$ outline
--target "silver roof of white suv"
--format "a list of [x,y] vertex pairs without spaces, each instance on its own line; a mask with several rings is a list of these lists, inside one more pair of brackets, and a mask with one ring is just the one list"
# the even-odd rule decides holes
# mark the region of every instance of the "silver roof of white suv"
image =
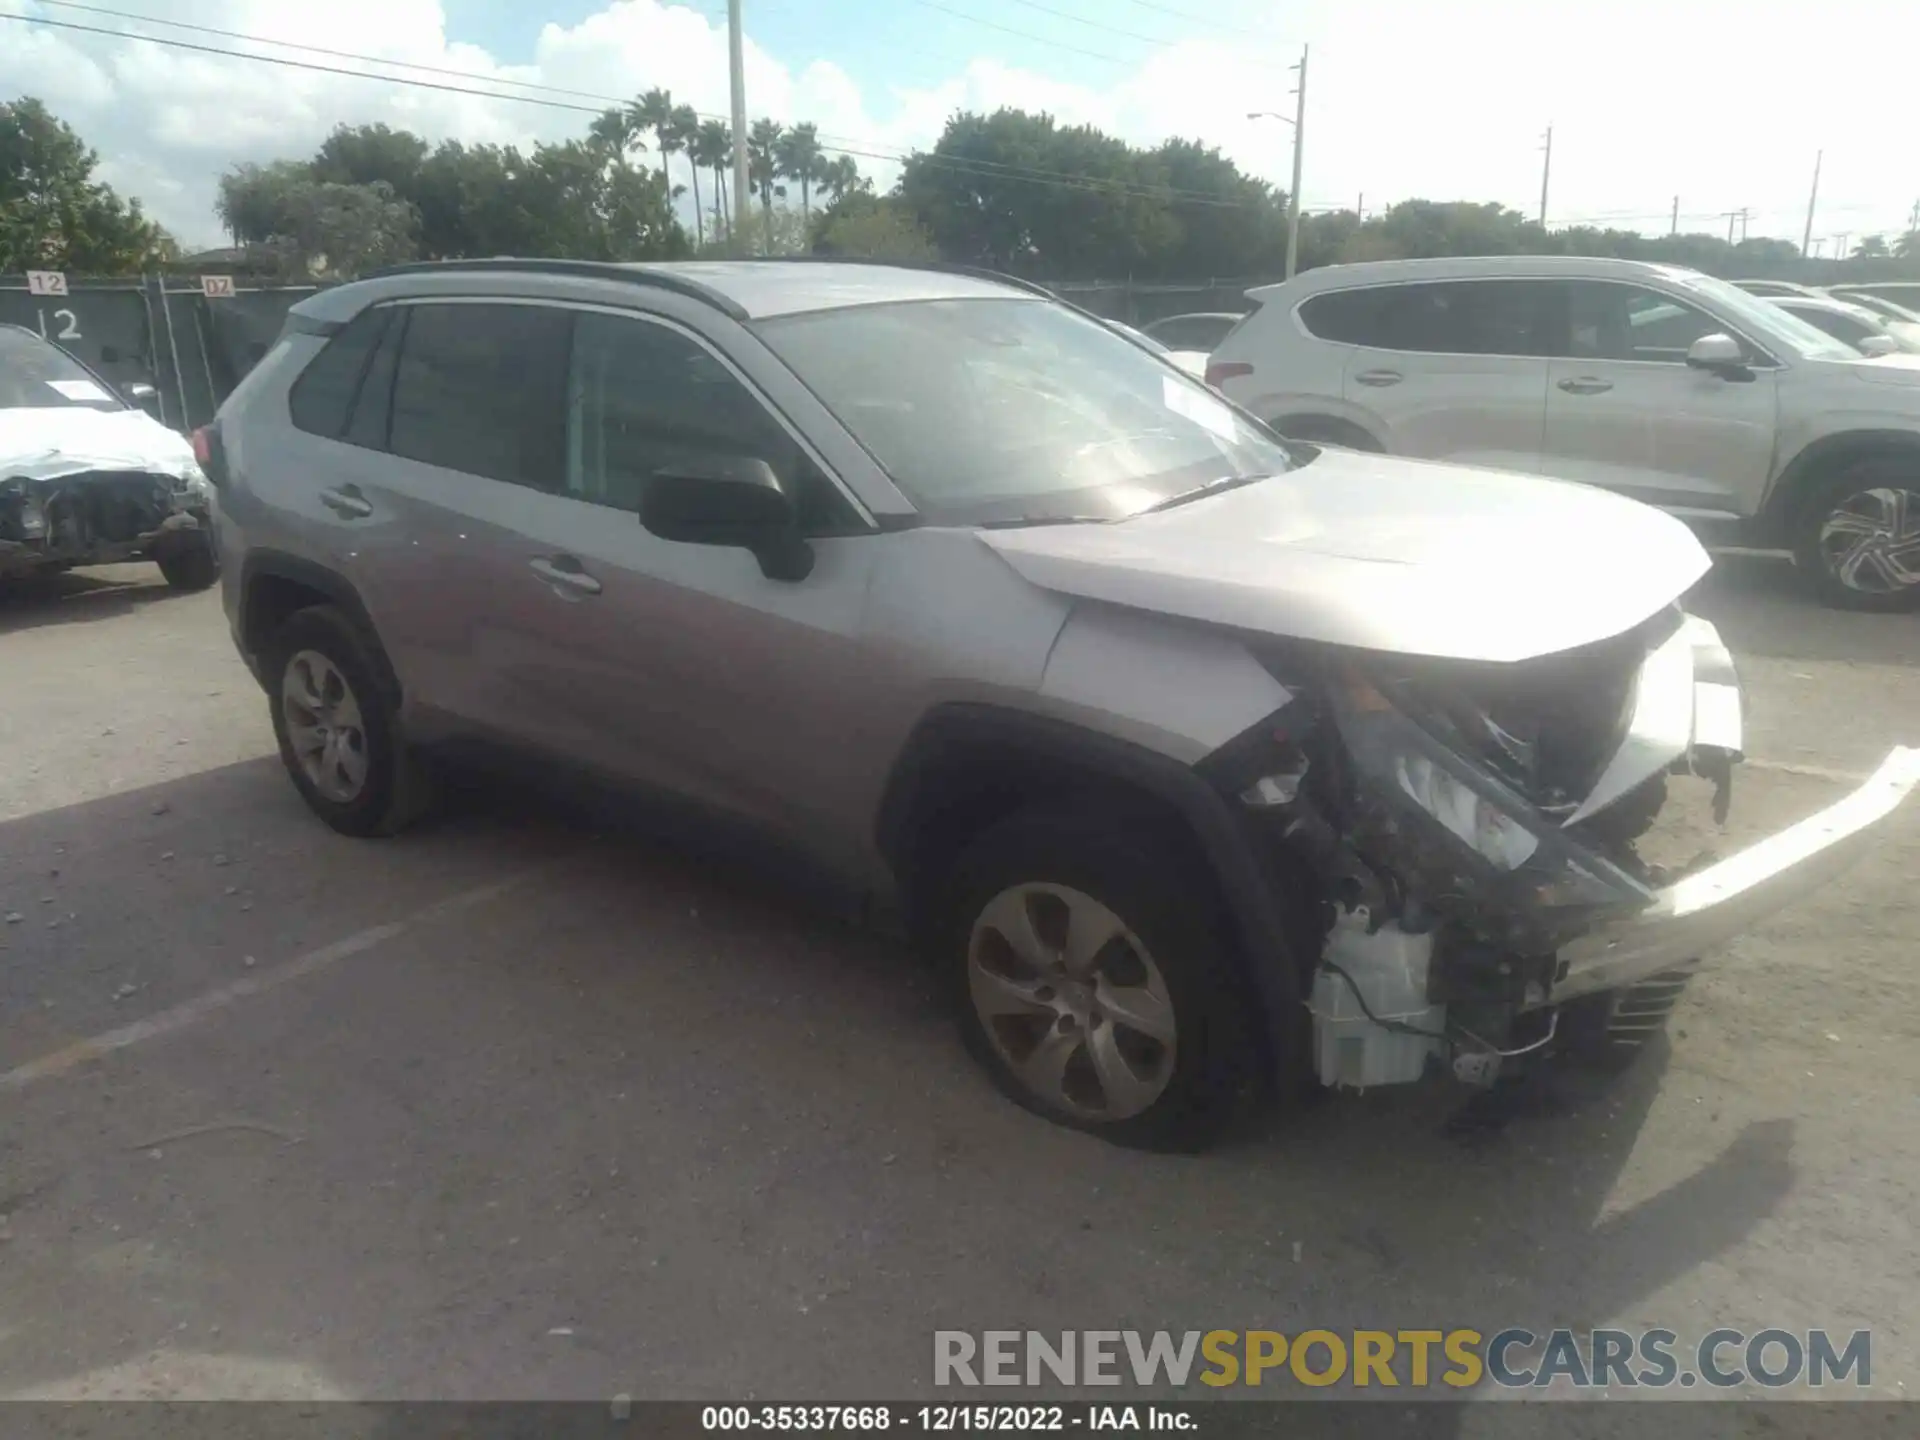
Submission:
[[[1285,284],[1288,294],[1304,294],[1323,290],[1391,283],[1487,278],[1528,278],[1551,279],[1584,278],[1628,280],[1658,278],[1673,279],[1697,273],[1685,267],[1600,257],[1517,255],[1499,255],[1380,261],[1322,266],[1305,272]],[[1257,299],[1280,291],[1281,283],[1247,291]]]

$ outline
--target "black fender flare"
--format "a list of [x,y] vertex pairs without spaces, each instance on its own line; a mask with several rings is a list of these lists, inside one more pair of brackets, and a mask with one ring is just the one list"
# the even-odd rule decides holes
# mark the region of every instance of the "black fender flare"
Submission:
[[1304,998],[1297,946],[1249,825],[1235,811],[1226,796],[1194,768],[1135,744],[1050,717],[978,703],[960,702],[939,705],[920,720],[897,758],[877,812],[876,841],[904,890],[918,878],[911,873],[915,821],[945,757],[971,750],[1014,750],[1057,766],[1075,778],[1138,791],[1178,815],[1213,874],[1240,941],[1250,976],[1263,1000],[1269,1032],[1282,1043],[1291,1043],[1290,1023]]
[[248,645],[248,659],[257,666],[260,645],[268,638],[259,633],[252,608],[263,579],[287,581],[325,597],[327,601],[342,610],[366,645],[379,683],[397,706],[403,691],[363,599],[351,581],[330,568],[299,556],[271,549],[249,549],[243,562],[240,575],[238,631]]

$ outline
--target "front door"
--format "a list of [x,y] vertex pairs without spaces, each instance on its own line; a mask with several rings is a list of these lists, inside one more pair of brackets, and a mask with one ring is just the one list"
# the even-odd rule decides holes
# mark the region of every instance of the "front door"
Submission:
[[1758,508],[1773,462],[1776,414],[1775,373],[1770,358],[1753,352],[1754,365],[1741,377],[1730,378],[1687,365],[1687,350],[1701,336],[1729,331],[1725,323],[1681,297],[1636,285],[1605,281],[1575,281],[1566,286],[1566,325],[1549,373],[1541,469],[1546,473],[1613,489],[1668,508],[1745,515]]

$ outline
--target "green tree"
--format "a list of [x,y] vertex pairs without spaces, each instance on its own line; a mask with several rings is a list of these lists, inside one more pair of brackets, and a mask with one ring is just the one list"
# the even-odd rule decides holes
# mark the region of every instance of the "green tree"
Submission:
[[851,155],[842,154],[822,166],[819,183],[824,194],[833,202],[837,202],[844,196],[871,190],[870,183],[861,176],[857,164]]
[[766,245],[770,251],[774,242],[772,200],[776,193],[784,195],[784,188],[775,186],[780,174],[778,156],[785,129],[777,122],[764,117],[753,121],[748,138],[748,180],[761,199]]
[[72,129],[31,96],[0,105],[0,272],[49,269],[96,275],[133,274],[170,254],[172,243],[161,228],[145,218],[137,201],[121,199],[110,187],[92,178],[99,159]]
[[1887,259],[1891,252],[1886,238],[1881,235],[1871,235],[1864,238],[1853,248],[1852,259]]
[[674,108],[669,124],[662,133],[662,154],[683,153],[688,154],[693,194],[696,225],[696,242],[704,242],[699,183],[700,164],[693,159],[693,147],[700,130],[700,119],[691,106],[681,105]]
[[838,201],[820,217],[812,250],[819,254],[893,260],[922,261],[940,258],[936,245],[909,209],[898,200],[857,193]]
[[820,143],[816,126],[810,122],[794,125],[782,135],[776,147],[776,162],[780,174],[800,184],[803,218],[811,223],[811,189],[814,183],[822,178],[827,162],[825,153]]
[[354,185],[314,179],[311,166],[300,162],[279,162],[271,166],[241,165],[221,177],[215,210],[237,241],[277,249],[297,268],[311,275],[348,277],[377,266],[415,257],[419,217],[410,202],[400,199],[386,180]]
[[665,133],[673,126],[675,108],[670,92],[662,87],[654,87],[630,102],[627,108],[634,134],[643,131],[651,132],[661,153],[661,175],[663,183],[670,185],[667,169],[668,150]]
[[313,179],[334,183],[364,185],[385,182],[397,196],[411,196],[430,148],[426,141],[411,132],[393,129],[383,123],[353,127],[338,125],[317,151],[310,166]]
[[1909,230],[1894,245],[1894,256],[1903,259],[1920,259],[1920,230]]
[[708,168],[713,172],[715,201],[714,212],[716,239],[722,230],[731,230],[731,222],[728,215],[726,173],[732,162],[732,142],[729,127],[721,120],[708,120],[701,123],[690,147],[690,158],[696,168]]

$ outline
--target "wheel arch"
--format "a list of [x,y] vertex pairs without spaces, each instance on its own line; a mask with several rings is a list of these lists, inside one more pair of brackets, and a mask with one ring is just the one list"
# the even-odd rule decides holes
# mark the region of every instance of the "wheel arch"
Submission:
[[1300,411],[1274,417],[1268,424],[1285,437],[1312,443],[1337,445],[1372,453],[1385,453],[1386,447],[1379,437],[1365,425],[1354,419],[1321,411]]
[[1810,487],[1842,465],[1877,455],[1892,453],[1909,455],[1920,462],[1920,432],[1891,429],[1860,429],[1842,431],[1816,438],[1805,445],[1782,470],[1769,495],[1762,516],[1772,534],[1784,535],[1795,519]]
[[[249,658],[257,664],[274,632],[296,611],[318,604],[331,604],[343,612],[363,642],[376,672],[376,679],[397,707],[402,697],[401,683],[381,642],[365,604],[352,582],[327,567],[281,551],[250,549],[242,566],[238,633]],[[263,687],[271,682],[262,675]]]
[[1051,718],[979,704],[957,703],[938,708],[921,719],[895,764],[878,811],[875,840],[896,881],[911,926],[921,934],[939,876],[972,836],[1011,813],[1043,801],[1099,801],[1171,823],[1176,838],[1204,864],[1240,942],[1242,959],[1264,1002],[1268,1029],[1276,1034],[1302,996],[1302,975],[1287,912],[1261,865],[1252,838],[1224,795],[1192,768],[1132,743]]

